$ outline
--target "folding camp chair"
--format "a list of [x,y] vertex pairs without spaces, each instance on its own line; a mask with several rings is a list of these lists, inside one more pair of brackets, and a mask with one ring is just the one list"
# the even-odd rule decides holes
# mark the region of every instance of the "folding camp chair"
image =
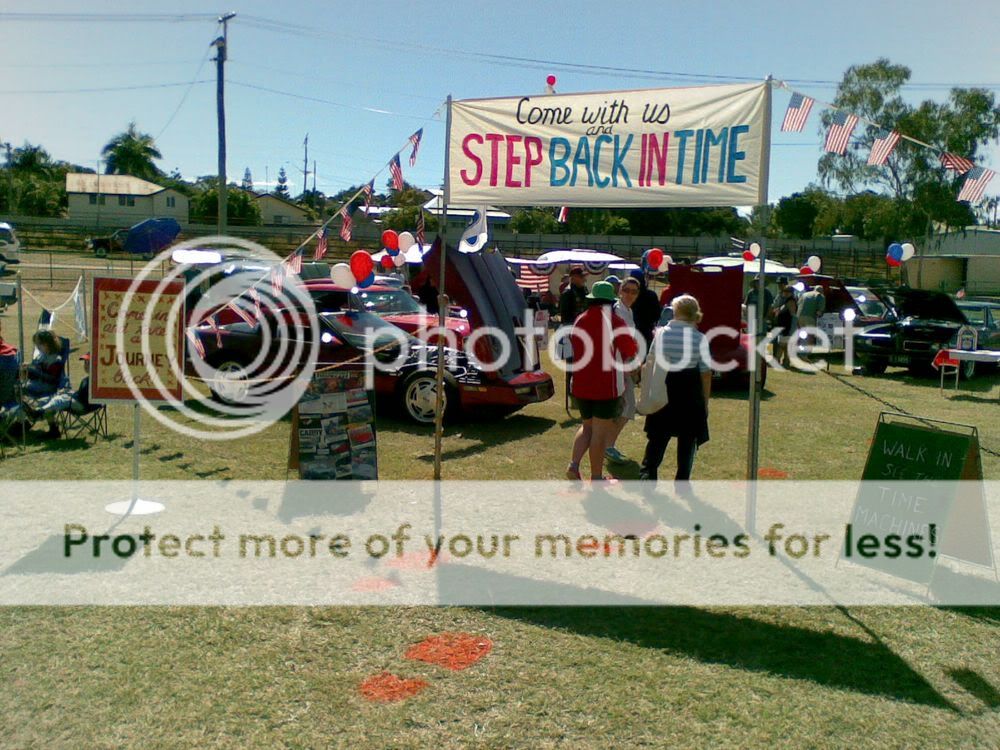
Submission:
[[[21,401],[20,374],[20,357],[17,352],[4,354],[0,359],[0,459],[5,457],[7,447],[23,447],[24,443],[23,437],[25,428],[23,411],[20,405]],[[18,424],[22,425],[21,440],[16,439],[11,433],[11,429]]]
[[109,438],[106,404],[91,404],[84,412],[75,412],[71,408],[59,413],[59,426],[65,438],[76,438],[89,436]]

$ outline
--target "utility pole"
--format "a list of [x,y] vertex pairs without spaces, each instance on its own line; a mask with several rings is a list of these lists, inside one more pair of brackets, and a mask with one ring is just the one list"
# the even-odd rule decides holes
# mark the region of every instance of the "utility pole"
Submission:
[[227,57],[227,43],[228,21],[235,17],[235,12],[229,12],[219,18],[219,22],[223,28],[223,34],[212,43],[216,47],[217,93],[218,153],[218,235],[225,235],[227,227],[227,209],[226,144],[224,90],[224,67]]
[[308,133],[306,133],[304,141],[304,150],[303,179],[302,197],[304,198],[308,190],[308,177],[309,173],[308,166]]
[[316,162],[314,159],[313,164],[313,169],[312,173],[313,177],[313,182],[312,191],[315,195],[316,191],[316,181],[317,177],[316,172]]
[[8,196],[8,210],[12,215],[16,215],[16,208],[13,175],[13,165],[12,146],[10,142],[5,143],[6,149],[8,184],[9,193]]

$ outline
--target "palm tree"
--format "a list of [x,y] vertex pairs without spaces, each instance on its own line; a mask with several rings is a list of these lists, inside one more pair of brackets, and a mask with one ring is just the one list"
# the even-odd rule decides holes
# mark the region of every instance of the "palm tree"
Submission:
[[54,165],[48,152],[41,146],[31,144],[26,141],[22,147],[13,150],[10,167],[14,172],[46,178],[50,175]]
[[162,159],[162,155],[156,147],[153,137],[149,134],[137,132],[136,123],[131,121],[127,130],[113,137],[103,148],[101,154],[106,157],[106,174],[126,174],[149,180],[155,179],[163,174],[154,163],[153,159]]

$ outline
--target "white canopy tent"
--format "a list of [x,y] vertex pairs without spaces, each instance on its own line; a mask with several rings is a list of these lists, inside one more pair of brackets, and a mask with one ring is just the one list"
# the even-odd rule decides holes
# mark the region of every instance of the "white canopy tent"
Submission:
[[[760,274],[760,258],[750,261],[746,261],[740,256],[719,256],[698,259],[694,265],[729,267],[742,265],[745,274]],[[795,276],[799,274],[799,269],[788,267],[773,260],[764,260],[764,275]]]

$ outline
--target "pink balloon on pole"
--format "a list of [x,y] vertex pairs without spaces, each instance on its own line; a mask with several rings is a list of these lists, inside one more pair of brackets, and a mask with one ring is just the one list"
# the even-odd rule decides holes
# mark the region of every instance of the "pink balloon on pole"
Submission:
[[350,267],[356,281],[360,282],[368,277],[373,271],[374,267],[374,263],[370,254],[366,251],[362,250],[358,250],[353,253],[350,258]]
[[399,250],[399,237],[396,231],[390,229],[383,231],[381,238],[383,247],[390,250]]
[[658,270],[664,259],[664,253],[662,249],[657,248],[653,248],[648,251],[647,262],[650,268]]

